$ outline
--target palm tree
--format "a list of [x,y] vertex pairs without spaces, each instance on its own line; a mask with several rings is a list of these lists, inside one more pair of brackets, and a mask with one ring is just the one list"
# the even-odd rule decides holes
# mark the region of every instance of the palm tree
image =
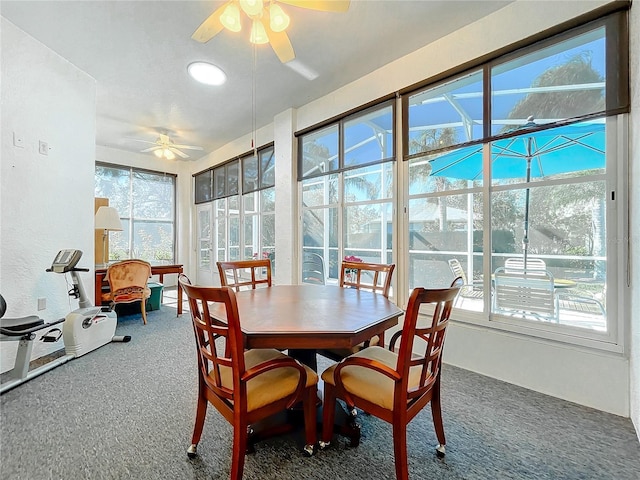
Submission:
[[[604,88],[598,89],[570,90],[571,91],[560,90],[529,93],[515,105],[508,115],[509,119],[519,119],[531,117],[537,118],[569,118],[578,117],[587,113],[603,111],[605,106]],[[592,65],[591,54],[587,52],[582,52],[571,58],[566,62],[549,68],[533,80],[531,87],[547,87],[597,83],[605,81]]]

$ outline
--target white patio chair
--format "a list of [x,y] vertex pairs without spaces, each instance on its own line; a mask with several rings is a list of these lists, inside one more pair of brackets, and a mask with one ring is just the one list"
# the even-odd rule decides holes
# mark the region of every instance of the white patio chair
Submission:
[[507,258],[504,265],[505,271],[520,271],[527,270],[527,273],[533,274],[540,271],[544,271],[547,269],[546,264],[544,260],[539,258],[527,258],[527,263],[525,269],[524,260],[522,257]]
[[495,270],[493,279],[494,283],[494,312],[510,315],[520,315],[524,318],[533,317],[537,319],[558,322],[559,318],[558,314],[559,310],[558,299],[555,292],[553,276],[548,270],[537,270],[534,274],[527,273],[523,270],[514,270],[508,271],[504,266]]

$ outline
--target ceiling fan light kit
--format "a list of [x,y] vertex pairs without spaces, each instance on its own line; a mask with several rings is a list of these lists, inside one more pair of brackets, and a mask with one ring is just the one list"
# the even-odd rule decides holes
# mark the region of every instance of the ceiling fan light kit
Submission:
[[289,26],[290,22],[290,18],[282,9],[278,4],[272,3],[269,8],[270,28],[275,32],[282,32]]
[[252,25],[250,37],[250,42],[253,44],[265,44],[269,42],[269,40],[264,26],[261,21],[257,20],[253,20]]
[[146,153],[153,152],[154,155],[159,158],[165,158],[169,160],[173,160],[178,156],[184,159],[189,158],[189,155],[181,151],[181,149],[196,150],[202,151],[203,147],[198,146],[177,144],[173,142],[169,136],[165,134],[159,134],[159,136],[155,142],[151,142],[146,140],[136,139],[131,139],[136,141],[154,145],[141,151],[141,153]]
[[261,15],[264,5],[262,0],[239,0],[240,6],[243,9],[247,15],[252,16]]
[[234,3],[229,3],[226,7],[220,18],[222,25],[229,30],[233,32],[239,32],[241,29],[240,11],[238,5]]
[[171,160],[175,159],[175,155],[172,151],[167,148],[163,149],[158,149],[154,151],[154,155],[159,158],[163,158],[163,157],[169,160]]
[[[220,21],[225,28],[233,32],[239,32],[242,28],[241,24],[240,9],[252,20],[251,31],[249,41],[254,44],[264,44],[269,42],[266,30],[262,21],[263,16],[266,11],[262,0],[239,0],[239,3],[232,2],[226,5],[220,17]],[[282,32],[290,25],[290,18],[278,4],[271,2],[268,8],[270,29],[276,32]]]
[[270,43],[277,56],[282,63],[287,63],[295,59],[295,54],[288,36],[285,31],[290,24],[290,18],[278,3],[291,5],[296,7],[329,12],[347,12],[351,0],[276,0],[234,0],[230,0],[213,12],[196,30],[192,36],[194,40],[203,43],[207,42],[225,28],[233,32],[241,32],[241,11],[245,13],[251,21],[249,40],[252,44],[261,44]]

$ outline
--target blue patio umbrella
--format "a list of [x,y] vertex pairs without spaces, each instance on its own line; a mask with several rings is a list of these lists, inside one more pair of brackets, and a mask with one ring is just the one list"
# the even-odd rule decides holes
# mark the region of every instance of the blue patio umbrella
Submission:
[[[492,179],[525,178],[527,184],[534,178],[570,172],[605,168],[605,127],[604,123],[570,125],[525,133],[519,136],[495,141],[491,143],[491,163]],[[431,161],[431,176],[437,176],[468,180],[482,179],[483,171],[482,145],[474,145],[443,154]],[[524,230],[523,245],[524,261],[526,265],[529,236],[529,188],[526,188],[525,201]],[[522,127],[523,130],[536,124],[528,124]]]

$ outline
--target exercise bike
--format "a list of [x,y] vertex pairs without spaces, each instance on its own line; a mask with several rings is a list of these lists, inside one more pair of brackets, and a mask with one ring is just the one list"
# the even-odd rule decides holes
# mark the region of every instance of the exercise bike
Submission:
[[[129,342],[131,336],[115,336],[118,315],[109,307],[93,306],[85,291],[79,272],[89,272],[88,268],[75,268],[83,253],[79,250],[68,249],[59,251],[50,267],[45,271],[63,274],[70,272],[73,286],[68,292],[69,296],[77,299],[79,308],[71,312],[64,318],[48,322],[35,315],[17,318],[4,318],[7,303],[0,294],[0,341],[19,341],[14,368],[5,374],[10,378],[0,386],[1,394],[74,358],[79,357],[111,342]],[[39,338],[45,342],[56,342],[62,334],[66,354],[54,359],[41,366],[29,371],[30,361],[34,343],[39,332],[54,326]],[[62,330],[55,325],[62,324]]]

